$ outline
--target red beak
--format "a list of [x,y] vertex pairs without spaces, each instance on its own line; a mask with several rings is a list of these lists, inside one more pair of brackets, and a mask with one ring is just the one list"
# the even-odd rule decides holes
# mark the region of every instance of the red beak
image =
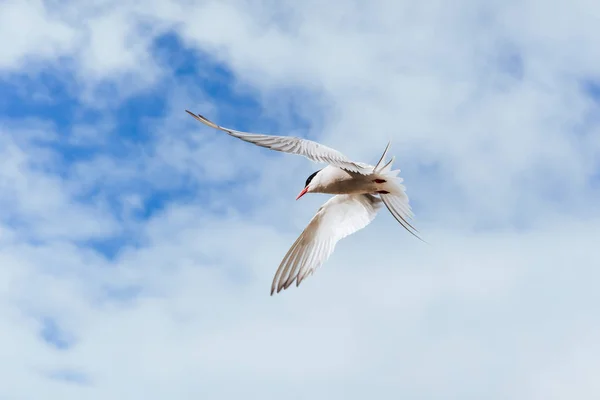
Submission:
[[296,199],[297,200],[299,199],[308,192],[308,186],[304,188],[299,194]]

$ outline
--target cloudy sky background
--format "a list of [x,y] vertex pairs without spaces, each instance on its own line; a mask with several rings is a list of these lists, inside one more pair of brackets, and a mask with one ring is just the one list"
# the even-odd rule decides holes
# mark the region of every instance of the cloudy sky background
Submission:
[[[600,399],[600,324],[598,283],[600,279],[600,8],[594,1],[331,1],[108,1],[5,0],[0,3],[0,236],[0,399],[165,399],[231,398],[350,399]],[[293,201],[308,175],[320,167],[307,160],[258,148],[197,124],[183,110],[188,108],[238,130],[308,136],[361,161],[375,163],[389,139],[408,189],[418,228],[432,245],[424,245],[404,231],[385,210],[370,226],[341,242],[330,260],[301,285],[269,298],[270,281],[282,257],[327,195],[312,195]]]

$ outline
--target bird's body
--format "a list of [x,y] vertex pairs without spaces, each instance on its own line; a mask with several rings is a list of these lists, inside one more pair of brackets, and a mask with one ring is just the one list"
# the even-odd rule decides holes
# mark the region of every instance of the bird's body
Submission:
[[329,165],[319,171],[318,178],[324,183],[311,192],[315,193],[336,194],[363,194],[374,193],[380,190],[384,190],[383,182],[377,183],[377,180],[385,180],[377,173],[366,175],[352,172],[333,166]]
[[404,228],[417,237],[416,230],[407,220],[413,217],[402,179],[398,177],[399,170],[391,170],[393,158],[385,164],[385,159],[389,146],[389,142],[379,161],[375,166],[350,160],[338,151],[309,140],[293,137],[265,135],[238,131],[219,126],[203,117],[185,110],[198,121],[245,141],[270,149],[304,156],[314,161],[330,164],[309,176],[303,189],[297,199],[308,193],[323,193],[335,195],[319,208],[315,215],[284,257],[273,279],[271,294],[286,289],[295,281],[297,286],[330,256],[339,240],[367,226],[375,217],[383,204]]

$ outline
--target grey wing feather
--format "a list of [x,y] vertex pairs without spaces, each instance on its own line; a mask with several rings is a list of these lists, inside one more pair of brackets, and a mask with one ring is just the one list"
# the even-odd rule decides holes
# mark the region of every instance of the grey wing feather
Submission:
[[358,162],[354,162],[338,151],[313,141],[296,137],[286,136],[278,136],[244,132],[238,131],[220,126],[200,115],[186,110],[186,112],[200,122],[215,129],[223,131],[232,136],[250,143],[273,150],[303,156],[315,162],[326,163],[343,169],[349,171],[366,175],[372,173],[372,168],[365,164]]

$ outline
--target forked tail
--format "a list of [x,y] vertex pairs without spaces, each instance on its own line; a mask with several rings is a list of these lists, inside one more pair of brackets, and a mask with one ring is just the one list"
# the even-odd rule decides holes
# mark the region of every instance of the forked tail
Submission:
[[409,223],[407,219],[413,219],[414,215],[411,209],[405,186],[402,185],[403,179],[397,176],[401,171],[400,169],[392,170],[392,165],[396,157],[392,157],[387,163],[385,159],[391,143],[389,141],[380,159],[374,168],[373,173],[380,176],[385,183],[383,187],[387,190],[382,190],[379,194],[385,206],[392,215],[407,231],[420,240],[426,242],[418,235],[419,231]]

